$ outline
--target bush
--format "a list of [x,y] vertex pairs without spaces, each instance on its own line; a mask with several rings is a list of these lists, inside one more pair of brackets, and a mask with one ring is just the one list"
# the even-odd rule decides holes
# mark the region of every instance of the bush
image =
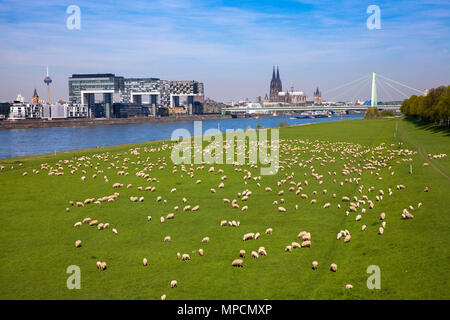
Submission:
[[365,119],[369,119],[378,118],[380,116],[380,112],[379,112],[378,108],[374,107],[368,107],[368,108],[364,116]]
[[262,127],[262,125],[261,124],[257,124],[257,129],[261,129]]
[[394,116],[394,115],[393,111],[389,110],[382,110],[380,114],[382,118],[383,117],[390,117]]
[[288,126],[288,122],[286,121],[282,121],[281,123],[280,121],[279,127],[287,127]]

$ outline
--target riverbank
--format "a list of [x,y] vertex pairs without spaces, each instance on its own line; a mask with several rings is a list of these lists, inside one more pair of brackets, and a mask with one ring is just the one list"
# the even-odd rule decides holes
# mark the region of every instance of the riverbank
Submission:
[[158,117],[144,117],[122,118],[112,118],[108,119],[102,118],[86,119],[88,118],[66,119],[42,120],[10,120],[0,121],[0,130],[15,129],[51,128],[52,127],[78,127],[89,126],[106,125],[127,124],[154,123],[188,121],[218,120],[227,119],[231,119],[231,115],[212,114],[214,115],[196,115],[180,116]]

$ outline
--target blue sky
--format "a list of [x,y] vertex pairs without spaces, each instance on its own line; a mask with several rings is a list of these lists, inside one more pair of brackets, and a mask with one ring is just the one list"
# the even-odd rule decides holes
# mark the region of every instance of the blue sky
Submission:
[[[324,92],[374,71],[378,73],[420,89],[450,84],[450,2],[446,0],[398,1],[317,1],[312,0],[270,1],[199,1],[195,0],[117,1],[98,1],[0,0],[0,72],[0,101],[12,100],[19,93],[30,99],[35,86],[41,96],[45,96],[45,66],[49,63],[53,97],[68,99],[67,77],[74,73],[110,72],[127,77],[157,77],[169,80],[198,80],[204,82],[207,97],[227,101],[248,98],[252,100],[267,93],[273,65],[279,65],[284,89],[289,88],[292,82],[296,90],[302,90],[310,97],[317,86]],[[367,7],[374,4],[381,8],[381,30],[370,30],[366,27]],[[67,8],[71,4],[81,8],[81,30],[66,29]],[[370,83],[363,87],[340,98],[368,97]],[[395,98],[402,97],[385,86],[386,92],[379,92],[380,99],[387,99],[387,94]]]

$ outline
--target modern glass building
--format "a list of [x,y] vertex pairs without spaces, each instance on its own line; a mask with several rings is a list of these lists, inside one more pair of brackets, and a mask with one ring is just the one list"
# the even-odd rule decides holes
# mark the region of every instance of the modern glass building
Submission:
[[[113,95],[118,93],[118,103],[129,104],[142,105],[150,109],[152,114],[155,115],[162,109],[175,108],[184,108],[186,114],[201,113],[201,105],[204,99],[204,90],[203,83],[196,81],[172,81],[162,80],[158,78],[127,78],[116,76],[111,73],[106,73],[102,74],[73,74],[69,79],[69,99],[71,104],[75,105],[86,106],[88,110],[88,118],[94,115],[93,111],[96,104],[95,97],[96,94],[102,94],[103,98],[101,102],[104,108],[104,116],[108,118],[119,115],[132,114],[140,114],[136,111],[129,111],[120,112],[116,110],[112,111],[113,101]],[[118,108],[129,108],[125,105],[122,105]],[[148,102],[142,100],[147,96]]]
[[111,73],[107,73],[103,74],[73,74],[69,79],[69,100],[71,104],[87,105],[88,109],[88,116],[91,117],[93,108],[95,104],[95,94],[102,94],[103,96],[102,102],[105,110],[105,115],[107,118],[111,117],[112,112],[113,94],[123,92],[124,90],[124,78],[115,75]]

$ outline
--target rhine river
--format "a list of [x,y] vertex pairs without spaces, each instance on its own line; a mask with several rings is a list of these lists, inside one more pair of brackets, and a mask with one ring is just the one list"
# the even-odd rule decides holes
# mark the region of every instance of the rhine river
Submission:
[[[192,136],[194,132],[194,121],[181,121],[179,122],[145,123],[89,126],[83,127],[66,127],[0,130],[0,159],[81,149],[149,141],[171,139],[172,132],[177,129],[187,129]],[[295,119],[288,116],[280,116],[253,118],[245,118],[214,120],[202,120],[202,131],[220,128],[221,132],[231,129],[235,130],[251,128],[255,129],[259,123],[264,128],[278,127],[281,121],[287,121],[289,125],[297,125],[301,124],[358,119],[363,119],[364,113],[339,116],[333,116],[329,118],[301,119]]]

